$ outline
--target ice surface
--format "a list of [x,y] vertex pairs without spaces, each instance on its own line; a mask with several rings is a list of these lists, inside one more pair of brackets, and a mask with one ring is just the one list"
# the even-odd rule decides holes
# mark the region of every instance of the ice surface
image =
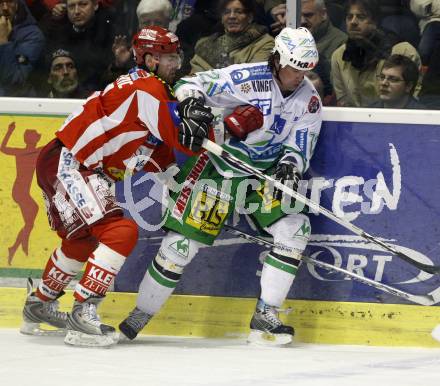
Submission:
[[0,385],[29,386],[124,386],[172,386],[192,385],[257,386],[286,385],[312,386],[440,386],[440,349],[386,348],[355,346],[307,345],[298,344],[288,348],[270,348],[249,346],[243,340],[193,339],[185,338],[140,336],[137,340],[108,349],[96,349],[74,348],[65,345],[61,337],[33,337],[21,335],[15,330],[2,329],[0,333]]

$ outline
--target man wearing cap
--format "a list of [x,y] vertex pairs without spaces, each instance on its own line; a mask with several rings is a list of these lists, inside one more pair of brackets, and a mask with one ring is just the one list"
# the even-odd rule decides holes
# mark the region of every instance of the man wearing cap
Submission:
[[87,93],[81,89],[79,84],[78,73],[74,59],[72,55],[69,51],[62,49],[58,49],[51,54],[50,59],[50,68],[47,82],[50,87],[50,91],[47,97],[52,98],[76,98],[81,99],[86,97]]

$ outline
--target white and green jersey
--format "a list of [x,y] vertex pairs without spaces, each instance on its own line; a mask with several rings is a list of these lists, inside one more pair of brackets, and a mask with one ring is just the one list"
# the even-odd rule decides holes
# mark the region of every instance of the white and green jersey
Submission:
[[[251,104],[257,107],[262,111],[264,118],[264,123],[261,128],[249,134],[245,140],[241,141],[234,138],[228,139],[223,146],[227,150],[239,158],[262,170],[270,169],[281,157],[288,157],[294,161],[300,171],[305,172],[309,165],[319,134],[322,120],[320,97],[309,80],[305,78],[294,93],[284,98],[266,62],[247,64],[238,64],[223,68],[200,72],[191,77],[182,78],[176,85],[175,90],[177,95],[194,95],[195,90],[204,95],[206,105],[214,107],[227,108],[234,108],[239,105]],[[236,176],[244,176],[241,172],[217,157],[211,154],[209,156],[219,172],[223,175],[225,170],[232,170]]]

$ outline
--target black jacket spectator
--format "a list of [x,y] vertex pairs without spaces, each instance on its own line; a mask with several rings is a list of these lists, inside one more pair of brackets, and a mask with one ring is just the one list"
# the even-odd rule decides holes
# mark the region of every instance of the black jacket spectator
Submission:
[[67,17],[60,21],[54,20],[48,17],[43,21],[42,26],[44,32],[48,39],[48,45],[47,52],[51,52],[61,47],[71,52],[75,58],[80,80],[80,85],[85,89],[90,91],[99,89],[104,86],[101,82],[101,76],[112,60],[112,45],[114,37],[114,30],[112,18],[108,12],[104,9],[98,8],[90,20],[81,28],[77,28],[71,23]]

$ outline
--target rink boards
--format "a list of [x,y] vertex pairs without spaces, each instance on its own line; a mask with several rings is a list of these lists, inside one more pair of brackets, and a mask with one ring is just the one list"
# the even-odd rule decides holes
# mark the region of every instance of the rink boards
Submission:
[[[347,109],[325,109],[325,121],[308,176],[307,195],[366,231],[381,238],[416,259],[427,263],[440,264],[439,230],[440,190],[438,146],[440,142],[439,112],[400,111],[392,114],[379,110]],[[426,332],[440,322],[439,308],[407,305],[400,299],[304,264],[289,294],[289,304],[295,309],[286,319],[293,322],[300,340],[310,342],[435,346]],[[232,337],[244,334],[259,291],[259,275],[266,250],[225,233],[212,248],[204,248],[187,269],[172,299],[147,332],[171,335],[218,336]],[[319,259],[415,294],[425,294],[440,291],[439,278],[423,273],[318,215],[311,214],[312,236],[307,253]],[[58,242],[56,236],[48,231],[43,203],[34,179],[30,187],[30,194],[40,207],[30,236],[28,256],[19,247],[9,267],[5,259],[24,222],[22,206],[11,198],[11,193],[17,185],[17,157],[0,153],[3,180],[0,195],[0,232],[1,242],[0,278],[5,279],[15,278],[21,284],[28,275],[38,278],[49,254]],[[116,279],[115,290],[119,292],[135,292],[148,264],[158,249],[163,233],[159,230],[151,231],[160,221],[160,188],[154,179],[140,175],[125,183],[117,184],[118,199],[140,226],[141,231],[139,243]],[[24,132],[30,128],[42,134],[39,145],[48,142],[63,120],[63,115],[80,101],[69,102],[29,100],[25,105],[1,103],[0,125],[2,138],[10,122],[16,122],[16,128],[9,142],[10,147],[24,148]],[[1,303],[8,310],[0,321],[0,327],[18,323],[23,289],[1,289]],[[117,322],[134,303],[134,294],[113,293],[104,306],[109,318]],[[247,218],[236,216],[232,221],[237,227],[250,233],[254,232]],[[306,146],[310,141],[305,130],[297,139],[298,146]]]

